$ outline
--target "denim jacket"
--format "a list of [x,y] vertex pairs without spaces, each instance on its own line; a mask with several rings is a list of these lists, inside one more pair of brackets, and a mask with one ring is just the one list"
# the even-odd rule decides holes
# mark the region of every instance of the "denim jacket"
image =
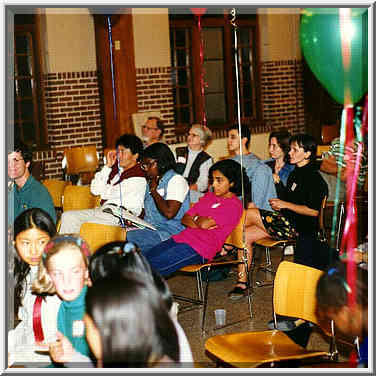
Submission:
[[[156,227],[162,241],[169,239],[173,235],[182,231],[185,227],[181,224],[181,220],[185,213],[189,208],[189,194],[188,192],[177,214],[171,220],[162,215],[157,207],[153,198],[150,193],[149,186],[148,186],[144,201],[145,215],[145,220]],[[158,185],[157,190],[164,200],[165,198],[166,200],[168,183],[177,173],[171,169],[164,174]]]

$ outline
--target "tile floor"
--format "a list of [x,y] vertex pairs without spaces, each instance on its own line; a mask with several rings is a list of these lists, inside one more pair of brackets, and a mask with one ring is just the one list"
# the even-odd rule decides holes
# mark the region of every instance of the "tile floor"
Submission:
[[[247,299],[234,302],[227,298],[227,293],[233,288],[236,277],[235,268],[226,280],[214,282],[211,282],[209,288],[206,324],[207,333],[202,333],[200,328],[203,309],[199,308],[179,313],[178,319],[185,331],[191,346],[195,363],[195,367],[204,368],[216,367],[215,361],[209,358],[205,352],[204,344],[206,340],[209,336],[244,331],[266,330],[268,321],[272,318],[272,287],[255,287],[252,297],[252,306],[253,316],[250,320]],[[193,296],[189,293],[196,293],[196,281],[193,275],[176,274],[168,279],[167,281],[173,293],[185,296]],[[213,330],[215,326],[214,310],[218,308],[222,308],[226,309],[226,323],[246,319],[234,325],[217,330]],[[328,342],[317,332],[313,332],[310,338],[307,348],[321,349],[327,351],[329,347]],[[348,356],[348,348],[340,349],[341,354],[340,359],[342,361],[346,360]],[[271,273],[260,273],[259,278],[273,279]],[[273,256],[273,264],[277,266],[280,255]],[[179,301],[181,308],[189,303]],[[286,256],[285,259],[292,261],[292,256]]]

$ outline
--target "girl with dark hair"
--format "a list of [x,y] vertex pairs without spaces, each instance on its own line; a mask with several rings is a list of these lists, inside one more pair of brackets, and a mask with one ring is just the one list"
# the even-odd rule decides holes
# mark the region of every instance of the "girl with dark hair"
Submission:
[[[239,222],[243,211],[242,203],[237,196],[242,196],[242,181],[244,185],[244,192],[251,193],[250,184],[244,169],[235,160],[222,160],[212,165],[209,171],[209,179],[214,192],[209,191],[195,204],[187,211],[182,219],[182,224],[187,228],[144,253],[150,264],[164,276],[168,275],[186,265],[210,261],[222,247],[225,240]],[[245,207],[249,204],[245,198]]]
[[156,228],[156,230],[146,229],[139,229],[127,231],[127,239],[132,242],[138,245],[144,253],[156,245],[184,229],[181,220],[184,214],[189,209],[189,186],[185,179],[175,171],[175,159],[173,153],[166,144],[157,142],[149,146],[144,150],[143,159],[141,165],[147,176],[148,184],[144,200],[145,220]]
[[32,362],[49,362],[49,357],[35,353],[36,346],[43,342],[46,343],[55,336],[57,314],[60,304],[60,300],[57,296],[37,295],[32,294],[31,284],[37,276],[39,263],[45,246],[56,233],[56,228],[52,219],[43,209],[33,208],[25,211],[16,218],[14,224],[14,239],[13,244],[15,248],[14,257],[14,312],[18,313],[18,317],[21,322],[12,330],[8,334],[8,340],[10,363],[15,362],[27,363]]
[[291,136],[288,131],[280,131],[276,132],[271,132],[269,138],[269,152],[272,157],[264,162],[272,169],[273,173],[273,178],[275,185],[278,197],[281,196],[287,183],[287,179],[289,175],[295,166],[289,163],[289,157],[288,153],[290,149],[289,146],[289,140]]
[[165,304],[156,288],[148,279],[144,279],[140,274],[127,272],[106,277],[95,282],[88,292],[86,298],[86,313],[84,317],[87,340],[94,355],[98,359],[98,367],[118,368],[131,367],[135,368],[148,367],[178,366],[179,354],[178,336]]
[[144,281],[146,279],[156,287],[166,305],[176,329],[178,335],[180,352],[180,357],[179,361],[186,366],[193,366],[193,359],[191,349],[183,329],[177,321],[177,304],[174,300],[166,281],[160,275],[157,271],[153,270],[145,257],[133,243],[116,241],[108,243],[97,250],[91,258],[89,268],[90,278],[93,284],[103,278],[110,276],[114,276],[120,273],[126,275],[130,272],[139,274]]
[[[356,282],[354,287],[350,287],[348,283],[347,272],[347,265],[342,262],[337,262],[334,266],[329,268],[319,279],[316,290],[317,306],[318,315],[323,319],[333,320],[337,329],[338,329],[344,334],[351,337],[358,337],[356,342],[359,344],[357,366],[360,367],[368,367],[368,271],[357,267],[356,274]],[[352,305],[349,301],[351,294],[356,294],[354,303]]]

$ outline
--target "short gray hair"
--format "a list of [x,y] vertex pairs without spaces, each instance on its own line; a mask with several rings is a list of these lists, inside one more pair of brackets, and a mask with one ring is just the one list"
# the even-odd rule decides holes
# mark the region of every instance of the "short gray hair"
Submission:
[[210,129],[206,126],[200,125],[202,124],[194,123],[196,124],[192,124],[191,129],[195,129],[197,130],[200,137],[200,142],[203,147],[207,146],[210,141],[211,141],[212,137],[212,133]]

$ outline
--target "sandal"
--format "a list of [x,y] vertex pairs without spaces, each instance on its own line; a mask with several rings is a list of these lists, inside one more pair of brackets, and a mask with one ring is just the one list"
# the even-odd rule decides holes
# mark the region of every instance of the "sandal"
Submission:
[[[238,249],[237,248],[230,245],[223,244],[221,251],[216,254],[215,258],[219,258],[227,256],[236,258],[238,257],[237,254]],[[231,247],[229,248],[226,247]]]
[[241,284],[246,287],[244,289],[238,286],[235,286],[233,290],[232,290],[228,293],[228,297],[232,300],[238,300],[248,295],[248,283],[246,282],[238,281],[237,284]]

